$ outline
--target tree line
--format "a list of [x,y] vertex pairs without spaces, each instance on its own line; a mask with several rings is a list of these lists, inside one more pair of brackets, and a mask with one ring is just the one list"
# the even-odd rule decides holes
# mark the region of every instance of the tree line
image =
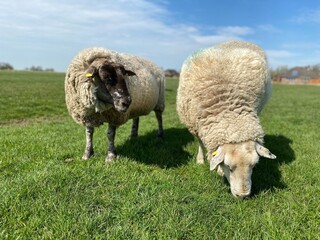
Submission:
[[[25,68],[25,70],[30,71],[39,71],[54,72],[54,69],[52,68],[44,68],[40,66],[32,66],[29,68]],[[0,62],[0,70],[14,70],[14,68],[11,64],[4,62]]]
[[301,67],[299,66],[290,68],[286,66],[280,66],[276,68],[272,69],[270,69],[271,77],[273,79],[278,79],[284,77],[285,77],[291,73],[292,75],[292,72],[296,71],[297,75],[308,77],[311,79],[315,79],[320,78],[320,64],[315,64],[317,65],[309,66],[305,66]]

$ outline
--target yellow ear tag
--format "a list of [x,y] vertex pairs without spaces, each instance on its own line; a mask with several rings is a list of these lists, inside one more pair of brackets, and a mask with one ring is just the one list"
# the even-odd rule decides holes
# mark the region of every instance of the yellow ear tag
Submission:
[[85,76],[87,77],[91,77],[94,76],[90,73],[86,73]]
[[215,151],[211,154],[214,156],[217,154],[217,151]]

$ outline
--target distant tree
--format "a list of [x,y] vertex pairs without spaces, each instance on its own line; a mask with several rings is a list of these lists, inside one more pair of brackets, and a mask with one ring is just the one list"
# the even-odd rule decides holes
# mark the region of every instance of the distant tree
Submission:
[[313,66],[312,65],[311,69],[312,75],[311,73],[312,77],[313,78],[320,78],[320,64],[317,64]]
[[31,71],[43,71],[42,67],[40,66],[32,66],[28,69]]
[[297,66],[289,69],[289,68],[285,66],[281,66],[274,69],[270,69],[271,77],[273,81],[281,81],[281,78],[285,77],[301,79],[309,80],[312,79],[316,79],[320,78],[320,64],[317,64],[313,66],[307,65],[309,66]]
[[14,69],[13,66],[8,63],[1,62],[0,65],[0,70],[13,70]]
[[54,72],[54,68],[47,68],[43,71],[50,72]]
[[172,69],[168,69],[164,71],[165,76],[168,77],[179,77],[179,72],[175,71],[177,70]]
[[25,70],[30,71],[43,71],[50,72],[54,72],[54,68],[46,68],[44,69],[40,66],[31,66],[30,68],[26,68]]
[[285,75],[288,71],[289,70],[287,66],[280,66],[274,69],[270,69],[271,79],[275,81],[279,81],[279,79]]

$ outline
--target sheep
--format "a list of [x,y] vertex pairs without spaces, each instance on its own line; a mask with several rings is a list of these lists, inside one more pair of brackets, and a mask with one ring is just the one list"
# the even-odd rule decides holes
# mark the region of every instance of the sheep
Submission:
[[86,145],[82,160],[88,160],[94,153],[92,140],[95,126],[96,128],[106,122],[108,123],[108,129],[107,136],[109,143],[105,162],[111,162],[117,157],[114,142],[116,132],[116,128],[125,123],[130,119],[133,119],[131,137],[138,136],[139,116],[146,115],[153,111],[155,112],[158,123],[158,136],[163,137],[162,114],[165,108],[165,80],[164,73],[154,64],[149,61],[139,57],[113,51],[102,48],[89,48],[81,51],[74,58],[71,62],[67,70],[65,80],[65,96],[67,108],[69,113],[76,122],[86,127]]
[[251,192],[251,180],[252,170],[259,160],[259,156],[271,159],[277,158],[263,145],[264,133],[260,123],[258,115],[271,95],[271,82],[268,70],[267,60],[264,51],[258,46],[248,42],[238,41],[227,41],[215,46],[198,51],[185,60],[182,66],[177,94],[177,111],[181,121],[198,140],[199,144],[197,158],[197,163],[203,164],[205,157],[205,148],[207,152],[207,157],[210,162],[210,170],[217,169],[218,173],[228,179],[232,194],[239,198],[247,198]]

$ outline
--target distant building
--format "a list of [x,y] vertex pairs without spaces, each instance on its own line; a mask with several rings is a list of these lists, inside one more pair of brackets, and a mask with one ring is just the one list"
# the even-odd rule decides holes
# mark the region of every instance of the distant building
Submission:
[[289,69],[286,73],[282,75],[280,81],[281,83],[294,84],[308,84],[311,80],[316,78],[320,76],[315,76],[315,75],[310,66],[306,66],[308,67],[296,67]]
[[273,83],[295,84],[320,84],[320,64],[315,64],[317,65],[301,67],[297,66],[290,69],[289,70],[287,66],[282,66],[278,67],[275,69],[270,69],[270,73],[272,78]]
[[307,83],[314,85],[320,85],[320,78],[316,78],[318,79],[309,79],[311,80]]

